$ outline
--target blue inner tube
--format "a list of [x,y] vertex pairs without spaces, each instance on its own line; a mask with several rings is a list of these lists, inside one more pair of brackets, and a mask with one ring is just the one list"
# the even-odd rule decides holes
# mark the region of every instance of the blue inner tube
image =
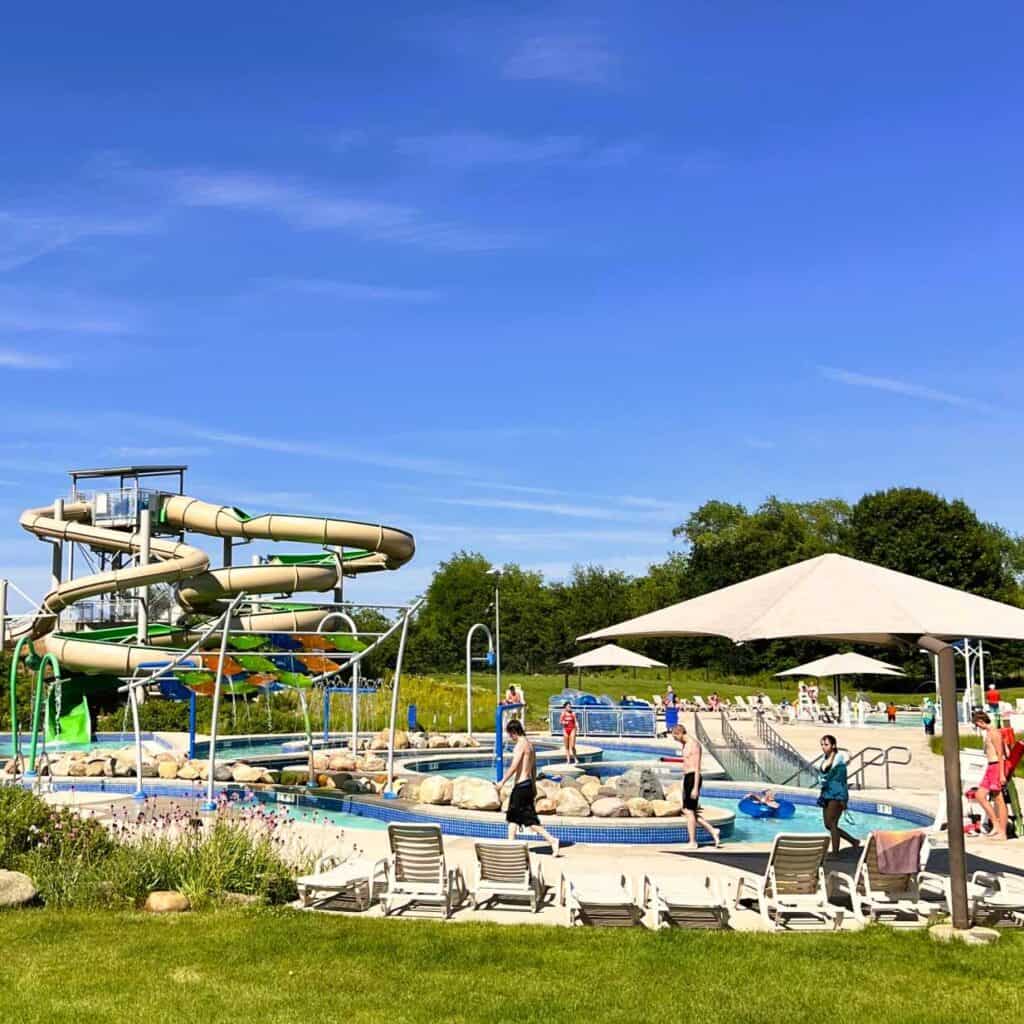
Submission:
[[794,804],[784,799],[776,799],[777,807],[773,808],[760,803],[749,797],[745,797],[739,803],[738,807],[741,812],[753,818],[771,818],[788,819],[793,817],[796,809]]

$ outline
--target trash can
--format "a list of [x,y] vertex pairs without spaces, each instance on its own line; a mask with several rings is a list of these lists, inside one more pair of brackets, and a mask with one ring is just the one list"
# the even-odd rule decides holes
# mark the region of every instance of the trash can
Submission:
[[415,729],[417,724],[417,704],[409,704],[407,710],[407,727],[411,730]]
[[668,707],[665,711],[665,730],[670,732],[679,722],[679,709],[676,707]]

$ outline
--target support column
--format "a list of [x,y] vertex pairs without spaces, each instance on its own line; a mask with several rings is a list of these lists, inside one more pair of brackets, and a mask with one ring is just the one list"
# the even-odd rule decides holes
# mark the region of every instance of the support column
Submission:
[[231,567],[233,555],[233,538],[224,536],[222,548],[222,563],[223,567]]
[[942,719],[944,774],[946,802],[951,911],[953,927],[959,930],[970,928],[968,908],[965,844],[962,822],[962,786],[959,751],[959,731],[956,710],[955,655],[952,646],[929,635],[918,639],[918,647],[937,655],[939,686],[942,699]]
[[6,637],[7,605],[8,583],[6,579],[0,579],[0,654],[2,654],[6,644]]
[[[138,568],[148,565],[150,561],[151,510],[142,508],[139,515],[139,526],[138,537],[139,545],[136,561]],[[135,594],[137,602],[137,639],[140,644],[145,644],[148,639],[148,631],[149,619],[148,612],[149,586],[144,586],[136,589]]]
[[[51,589],[55,589],[62,582],[63,542],[58,540],[52,540],[51,573]],[[64,499],[56,499],[53,504],[53,519],[59,522],[64,521]]]

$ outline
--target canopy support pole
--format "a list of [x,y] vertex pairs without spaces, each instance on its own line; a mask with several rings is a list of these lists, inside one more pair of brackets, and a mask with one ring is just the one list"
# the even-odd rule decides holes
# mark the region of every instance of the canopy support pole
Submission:
[[951,912],[953,929],[964,930],[970,927],[967,894],[967,882],[964,835],[962,825],[962,784],[959,753],[959,732],[956,708],[955,653],[952,646],[931,636],[921,636],[917,642],[918,647],[937,656],[938,677],[942,708],[943,753],[946,800]]

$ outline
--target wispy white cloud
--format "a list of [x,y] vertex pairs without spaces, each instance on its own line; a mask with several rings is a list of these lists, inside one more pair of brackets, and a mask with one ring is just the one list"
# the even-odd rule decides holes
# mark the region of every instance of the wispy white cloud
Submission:
[[574,492],[561,489],[535,486],[514,484],[494,481],[471,480],[466,482],[469,486],[487,489],[503,490],[515,493],[555,496],[567,496]]
[[154,225],[153,221],[116,218],[89,218],[76,215],[37,214],[0,210],[0,272],[9,271],[28,264],[48,254],[72,245],[79,241],[90,237],[136,235],[151,231]]
[[51,355],[8,348],[0,348],[0,368],[24,370],[62,370],[70,367],[70,361],[63,356]]
[[505,78],[523,80],[554,80],[586,85],[604,85],[610,81],[619,62],[604,38],[595,32],[575,30],[556,30],[536,33],[523,40],[507,58],[501,70]]
[[67,333],[97,335],[131,334],[138,329],[138,317],[135,310],[122,303],[99,299],[69,291],[21,286],[0,286],[0,331],[21,333],[42,332],[53,334]]
[[485,165],[538,164],[560,161],[579,156],[587,143],[579,136],[543,136],[532,138],[515,138],[491,133],[448,133],[435,135],[410,137],[398,140],[397,147],[402,154],[420,161],[461,169]]
[[547,514],[577,518],[619,520],[627,518],[627,514],[618,510],[594,506],[588,506],[564,503],[554,503],[509,499],[470,498],[434,498],[430,500],[446,504],[460,506],[517,511],[539,512]]
[[118,180],[159,189],[172,204],[185,207],[257,212],[279,218],[298,230],[330,230],[347,232],[365,240],[411,244],[431,249],[455,251],[482,251],[502,249],[518,244],[520,239],[507,233],[487,231],[459,223],[431,218],[416,207],[327,192],[300,181],[250,172],[229,172],[200,169],[138,169],[116,159],[106,161],[105,172]]
[[992,411],[992,407],[982,402],[954,392],[940,390],[911,381],[863,374],[843,369],[820,365],[819,372],[827,379],[852,386],[872,389],[919,399],[982,411]]
[[194,446],[123,446],[110,449],[110,453],[119,457],[127,458],[166,459],[197,458],[213,455],[214,450],[208,447]]
[[348,301],[391,303],[428,303],[441,299],[442,293],[432,289],[402,287],[318,278],[286,278],[269,281],[272,287],[305,295],[320,296]]

